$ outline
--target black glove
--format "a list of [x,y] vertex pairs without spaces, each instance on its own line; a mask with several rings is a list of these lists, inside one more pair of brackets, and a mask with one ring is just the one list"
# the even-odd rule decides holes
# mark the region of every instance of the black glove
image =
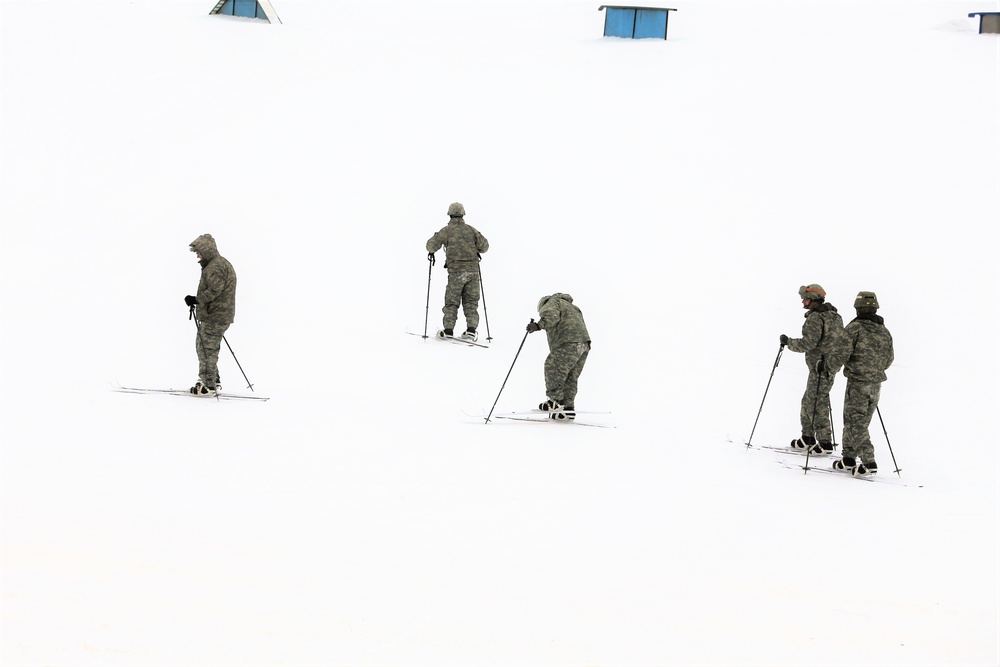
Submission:
[[196,297],[194,296],[189,295],[185,296],[185,301],[186,305],[190,307],[191,306],[196,305],[198,302]]
[[821,356],[816,363],[816,369],[817,373],[822,373],[826,371],[825,358]]
[[780,342],[782,346],[784,346],[788,345],[789,341],[789,339],[787,335],[782,334],[780,337]]
[[428,255],[428,259],[433,267],[434,264],[435,266],[436,260],[435,255],[433,252],[429,252]]
[[530,333],[536,332],[542,328],[532,319],[526,327],[526,331]]

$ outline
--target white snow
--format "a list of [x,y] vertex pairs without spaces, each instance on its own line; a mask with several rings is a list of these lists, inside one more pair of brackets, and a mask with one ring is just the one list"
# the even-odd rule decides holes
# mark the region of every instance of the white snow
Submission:
[[[998,228],[1000,201],[1000,43],[966,14],[998,9],[998,2],[675,2],[667,41],[605,39],[597,2],[274,2],[283,25],[209,16],[212,0],[53,2],[5,0],[0,6],[2,198],[1,661],[4,665],[994,665],[998,663]],[[726,439],[749,437],[783,334],[797,335],[802,321],[797,288],[818,281],[848,321],[857,290],[876,290],[897,350],[880,405],[901,475],[923,489],[791,471]],[[187,244],[209,231],[240,274],[237,320],[226,337],[265,404],[119,394],[109,383],[185,388],[195,381],[194,329],[182,300],[197,284],[198,268]],[[427,291],[426,241],[458,200],[492,244],[482,263],[491,350],[461,348],[402,334],[423,331]],[[612,429],[492,422],[463,415],[492,407],[508,412],[543,401],[544,336],[523,333],[539,296],[558,291],[573,294],[595,339],[576,407],[611,411]],[[786,351],[774,375],[753,441],[781,444],[795,436],[806,369],[801,356]],[[430,331],[438,329],[445,274],[439,261],[430,286]],[[878,422],[871,427],[882,476],[892,476],[892,458]],[[227,390],[244,390],[239,369],[224,347],[220,365]],[[838,436],[845,379],[832,391]]]

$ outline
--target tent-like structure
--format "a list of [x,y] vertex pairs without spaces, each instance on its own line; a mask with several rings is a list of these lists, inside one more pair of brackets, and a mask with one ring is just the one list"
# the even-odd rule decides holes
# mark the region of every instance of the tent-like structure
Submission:
[[220,0],[209,14],[217,14],[259,19],[272,23],[281,23],[269,0]]

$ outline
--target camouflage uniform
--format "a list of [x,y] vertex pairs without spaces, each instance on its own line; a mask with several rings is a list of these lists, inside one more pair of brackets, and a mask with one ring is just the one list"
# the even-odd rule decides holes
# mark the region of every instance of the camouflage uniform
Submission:
[[427,253],[434,253],[443,246],[447,249],[445,266],[448,270],[448,282],[445,292],[445,301],[443,309],[443,325],[445,330],[453,330],[457,321],[458,307],[462,306],[468,329],[474,331],[479,324],[478,306],[481,294],[479,266],[480,254],[488,251],[489,244],[486,238],[476,229],[464,221],[465,208],[458,204],[453,204],[449,209],[450,219],[449,223],[433,235],[426,243]]
[[843,322],[835,307],[827,303],[822,303],[806,313],[801,338],[789,338],[787,346],[790,351],[805,353],[805,362],[810,372],[800,406],[800,419],[803,436],[814,436],[819,443],[832,443],[832,430],[829,395],[833,385],[836,373],[841,367],[835,359],[841,351],[843,335]]
[[198,327],[195,344],[199,365],[199,381],[209,387],[216,387],[220,381],[217,364],[223,337],[235,317],[235,302],[237,282],[236,272],[230,262],[219,254],[214,238],[209,234],[202,234],[190,244],[191,251],[201,254],[200,264],[202,268],[197,294],[196,316]]
[[540,318],[536,325],[546,331],[548,344],[550,352],[544,363],[544,373],[547,397],[552,400],[569,408],[574,407],[578,386],[578,381],[586,362],[591,346],[591,340],[581,310],[573,304],[573,299],[569,294],[558,293],[540,299],[538,311]]
[[866,466],[875,462],[874,450],[868,430],[878,405],[881,385],[887,378],[885,371],[894,361],[893,341],[890,333],[884,325],[883,318],[871,312],[859,312],[858,316],[848,324],[845,330],[850,341],[852,353],[844,368],[844,374],[848,379],[844,403],[844,420],[843,457],[860,459]]

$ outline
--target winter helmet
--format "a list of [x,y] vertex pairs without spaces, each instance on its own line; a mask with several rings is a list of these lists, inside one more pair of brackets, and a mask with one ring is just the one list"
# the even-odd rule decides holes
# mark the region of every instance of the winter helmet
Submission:
[[854,305],[855,309],[860,310],[867,310],[873,312],[879,308],[876,293],[869,291],[862,291],[857,294]]
[[546,303],[551,299],[551,295],[547,295],[540,298],[537,304],[536,309],[539,313]]
[[825,300],[826,292],[819,284],[811,284],[807,286],[800,286],[798,292],[801,298],[809,300],[822,302]]
[[448,215],[451,217],[464,217],[466,213],[463,205],[458,202],[454,202],[449,206],[448,211]]

